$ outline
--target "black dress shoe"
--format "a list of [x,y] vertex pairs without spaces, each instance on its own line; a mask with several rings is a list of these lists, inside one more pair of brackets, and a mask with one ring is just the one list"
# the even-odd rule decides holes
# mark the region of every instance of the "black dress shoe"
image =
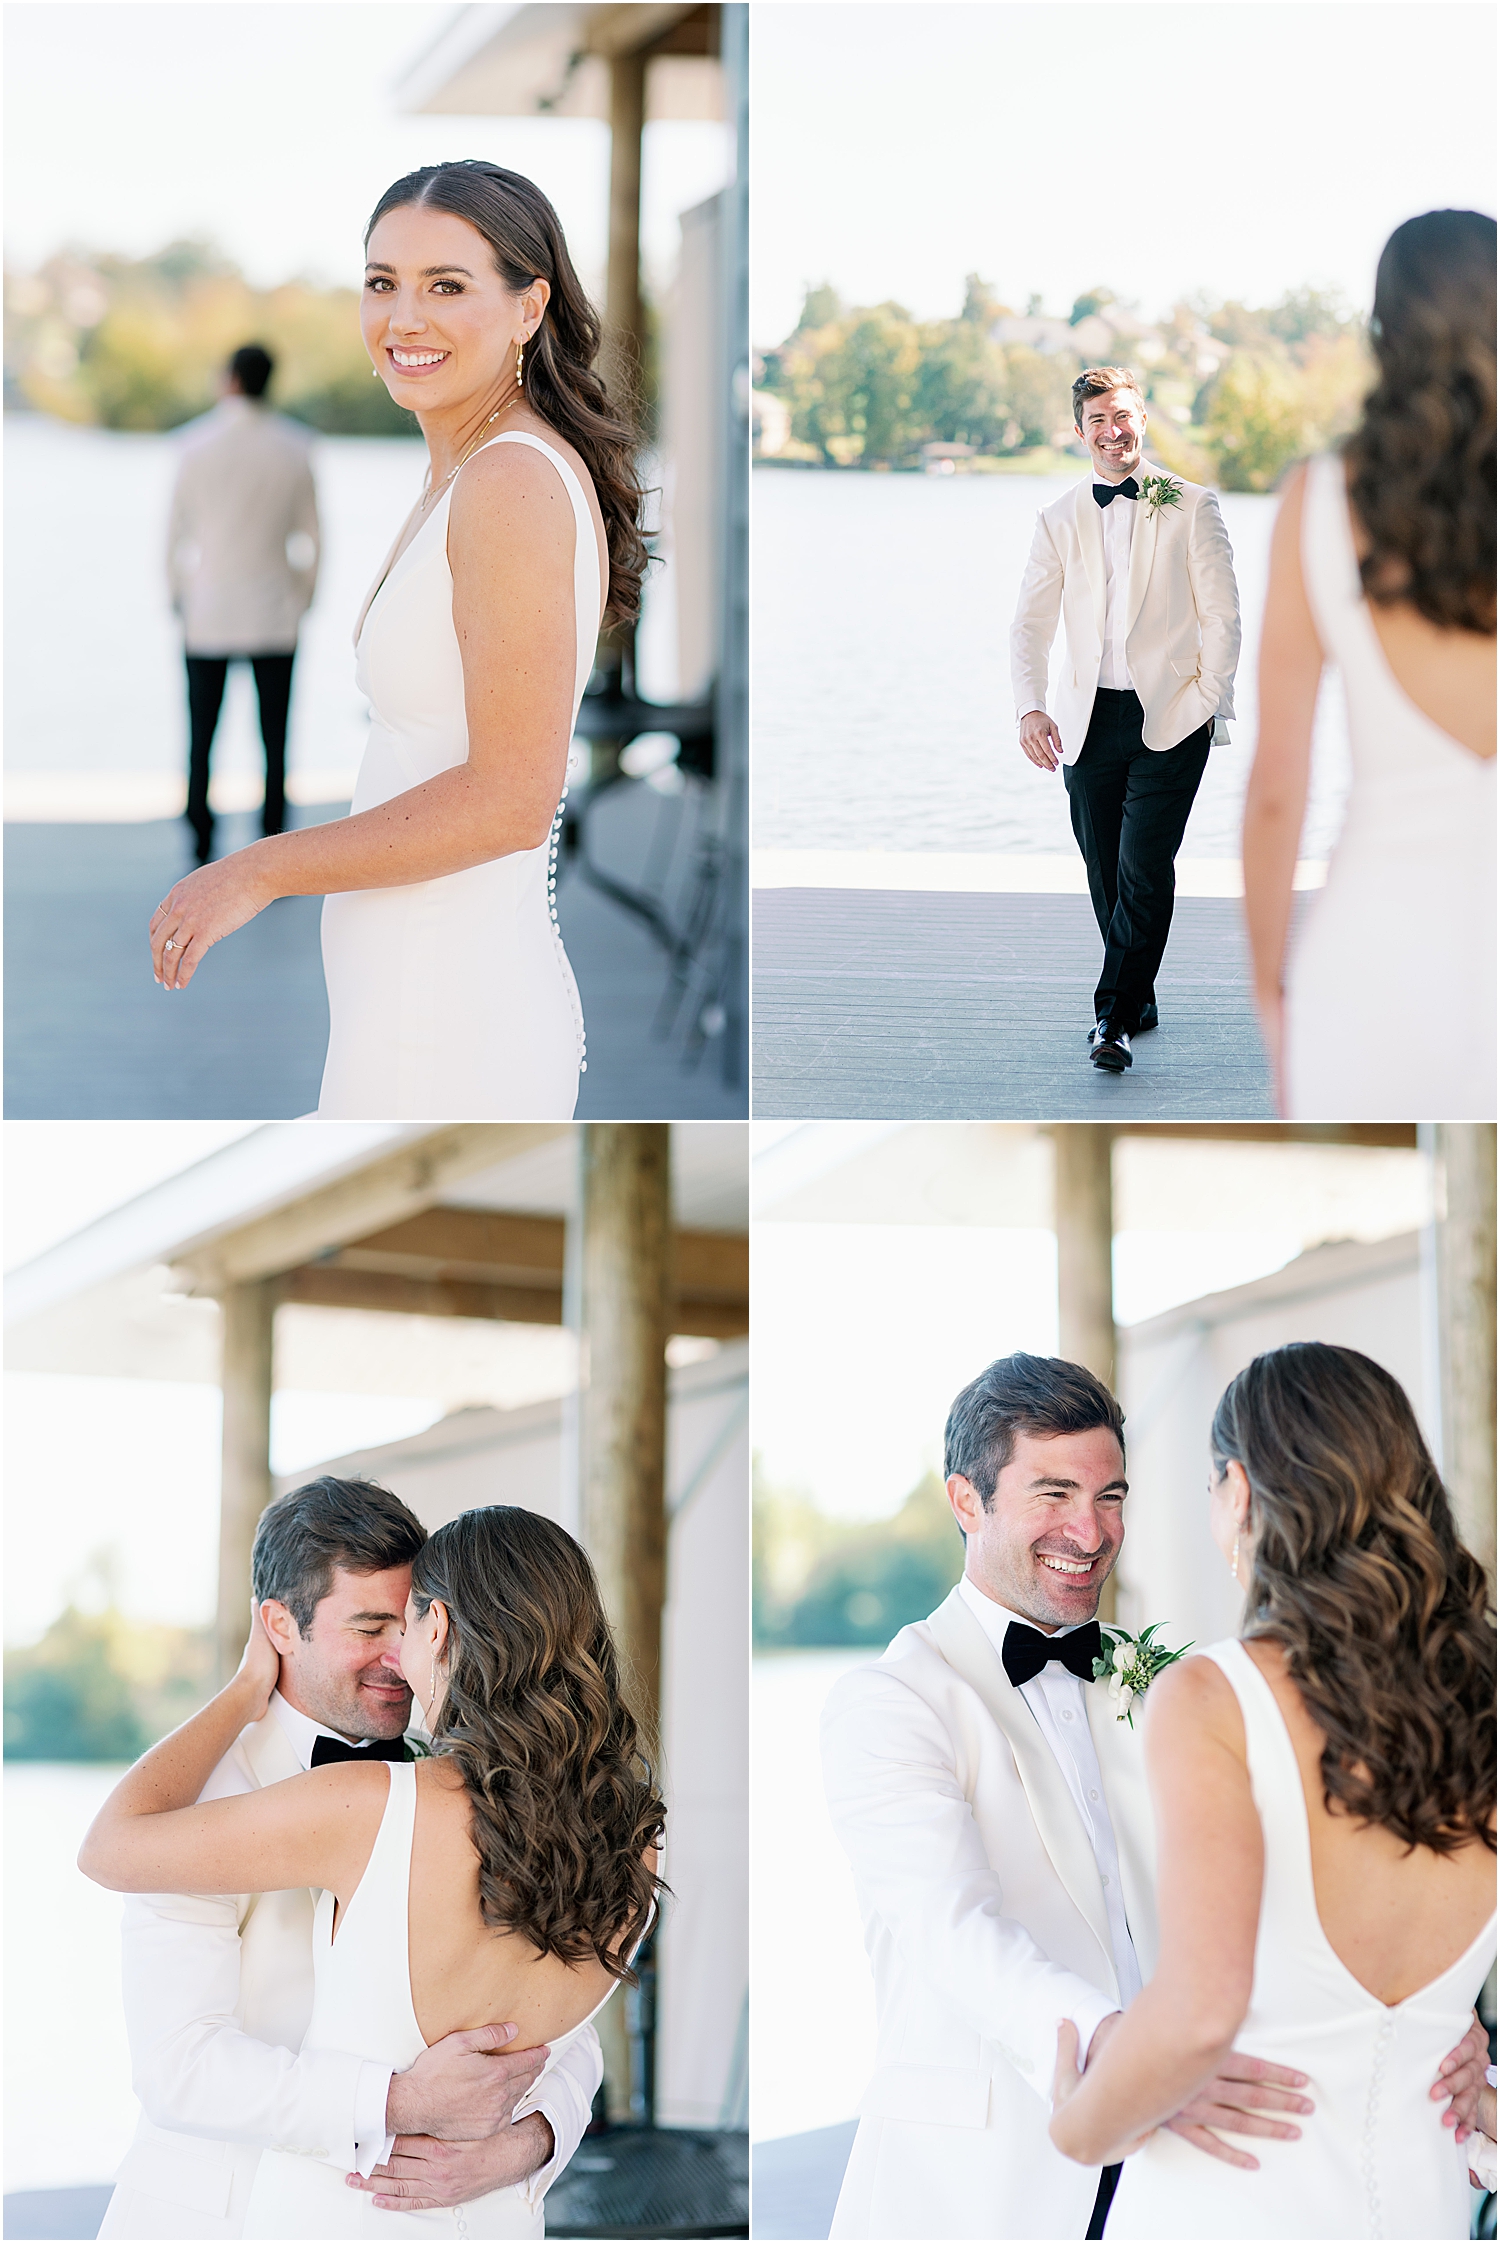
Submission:
[[1136,1031],[1137,1035],[1157,1028],[1159,1024],[1159,1015],[1156,1000],[1152,998],[1148,1000],[1142,1005]]
[[1102,1018],[1097,1024],[1090,1042],[1090,1055],[1093,1064],[1100,1069],[1115,1073],[1123,1072],[1133,1064],[1130,1037],[1118,1024]]

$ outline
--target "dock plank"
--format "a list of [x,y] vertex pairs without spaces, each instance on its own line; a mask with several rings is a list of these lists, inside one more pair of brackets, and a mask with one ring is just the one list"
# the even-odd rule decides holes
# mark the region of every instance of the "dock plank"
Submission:
[[1134,1067],[1116,1078],[1092,1067],[1085,1048],[1101,946],[1089,902],[1082,896],[813,889],[758,889],[753,913],[755,1110],[757,1118],[901,1119],[1272,1119],[1272,1086],[1253,1014],[1241,905],[1231,898],[1180,898],[1157,990],[1163,1026],[1134,1042]]

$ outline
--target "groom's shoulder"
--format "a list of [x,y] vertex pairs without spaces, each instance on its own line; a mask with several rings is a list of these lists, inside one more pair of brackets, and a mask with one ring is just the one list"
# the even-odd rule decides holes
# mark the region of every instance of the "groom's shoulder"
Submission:
[[935,1642],[927,1620],[904,1626],[878,1657],[846,1672],[834,1685],[824,1706],[824,1728],[847,1716],[876,1711],[893,1712],[904,1705],[914,1711],[918,1701],[930,1705],[954,1674]]

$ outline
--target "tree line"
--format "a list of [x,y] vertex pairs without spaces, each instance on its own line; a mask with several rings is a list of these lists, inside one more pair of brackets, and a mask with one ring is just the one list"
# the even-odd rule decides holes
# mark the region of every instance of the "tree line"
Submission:
[[1230,490],[1269,491],[1290,461],[1334,442],[1354,425],[1374,375],[1363,321],[1328,292],[1300,288],[1266,308],[1196,297],[1176,304],[1163,320],[1146,319],[1103,286],[1078,297],[1066,318],[1048,319],[1034,297],[1023,314],[1000,302],[980,276],[970,275],[961,311],[953,319],[918,321],[898,302],[851,308],[827,285],[809,290],[796,329],[756,365],[758,386],[784,407],[790,434],[774,455],[790,464],[891,469],[931,464],[933,446],[968,464],[1060,465],[1059,452],[1080,455],[1073,432],[1070,383],[1084,366],[1106,362],[1129,366],[1141,382],[1152,415],[1148,449],[1171,470]]

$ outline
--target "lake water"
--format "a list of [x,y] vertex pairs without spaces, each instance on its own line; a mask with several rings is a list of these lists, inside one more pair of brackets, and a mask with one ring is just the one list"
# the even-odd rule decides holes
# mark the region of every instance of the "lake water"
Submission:
[[128,2145],[137,2120],[120,1994],[120,1897],[84,1879],[75,1867],[78,1846],[97,1809],[124,1771],[121,1767],[11,1762],[4,1771],[6,1908],[5,1961],[6,2189],[16,2191],[107,2183]]
[[[1072,481],[987,474],[940,476],[765,468],[756,471],[753,488],[752,607],[754,841],[756,848],[1076,855],[1062,782],[1030,765],[1018,749],[1008,663],[1008,631],[1037,513]],[[1230,744],[1214,750],[1183,841],[1183,857],[1235,857],[1255,727],[1255,668],[1275,498],[1224,493],[1221,502],[1234,555],[1245,627]],[[1330,681],[1320,706],[1302,858],[1326,858],[1339,824],[1349,779],[1341,692]]]
[[[186,785],[186,711],[180,630],[169,606],[164,571],[167,520],[180,440],[175,436],[79,428],[35,414],[6,415],[6,769],[14,780],[9,815],[164,816],[174,814]],[[367,738],[367,704],[355,688],[352,632],[370,583],[423,482],[428,454],[421,440],[321,436],[312,445],[324,545],[317,591],[299,638],[288,742],[289,792],[302,801],[346,800]],[[232,668],[213,764],[216,805],[229,809],[259,804],[263,764],[248,668]],[[659,570],[648,594],[640,657],[644,690],[669,699],[676,688],[671,598]]]
[[853,2118],[875,2062],[875,2005],[850,1867],[830,1824],[823,1796],[817,1726],[828,1692],[841,1675],[879,1655],[870,1649],[766,1653],[752,1662],[751,1773],[752,2139],[773,2139]]

